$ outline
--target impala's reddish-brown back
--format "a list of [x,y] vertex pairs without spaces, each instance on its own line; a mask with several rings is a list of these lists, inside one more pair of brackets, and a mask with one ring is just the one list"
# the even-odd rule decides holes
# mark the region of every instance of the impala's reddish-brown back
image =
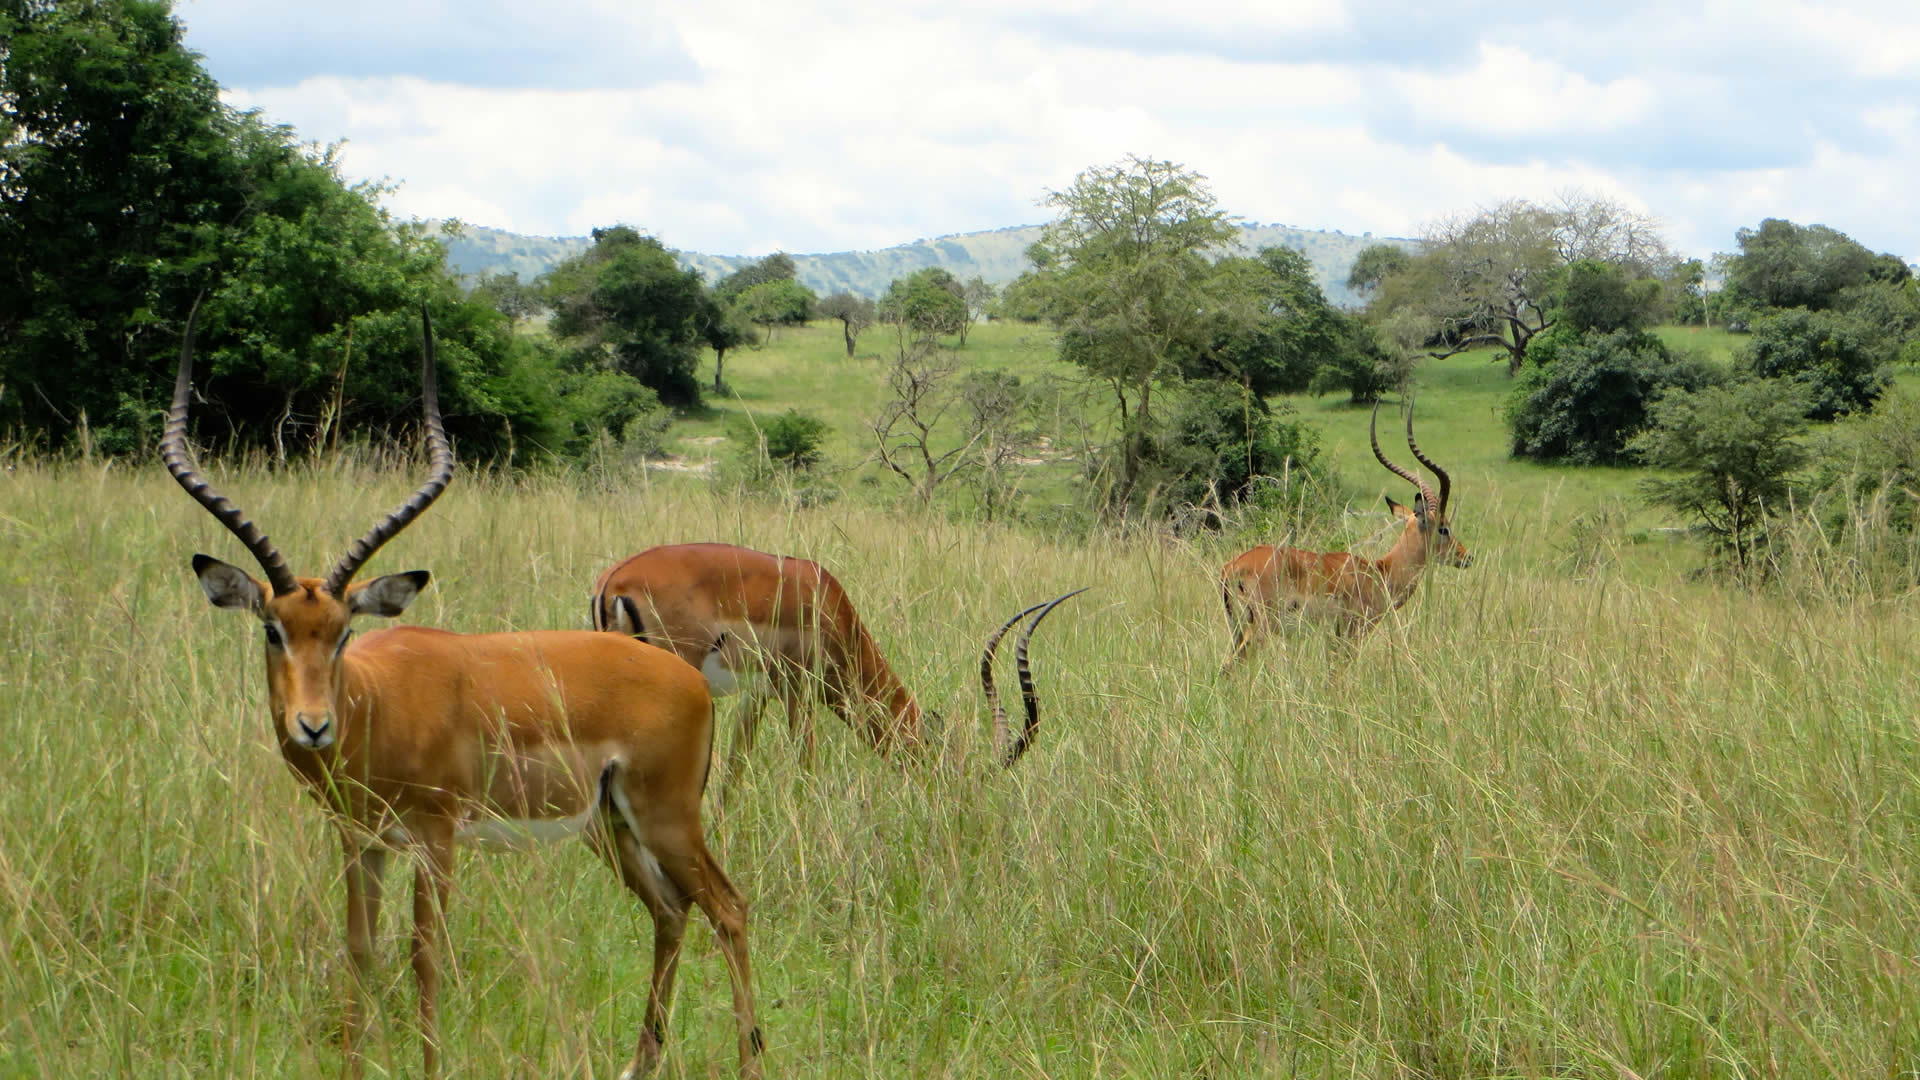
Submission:
[[1347,552],[1318,552],[1263,544],[1237,556],[1223,567],[1220,577],[1223,601],[1235,640],[1224,668],[1231,669],[1259,639],[1270,633],[1279,617],[1289,616],[1331,624],[1340,636],[1351,639],[1364,633],[1383,616],[1408,602],[1425,567],[1432,562],[1464,568],[1471,563],[1471,554],[1453,535],[1448,515],[1451,486],[1449,474],[1422,453],[1414,438],[1411,406],[1406,420],[1409,451],[1439,479],[1438,496],[1419,475],[1389,461],[1377,443],[1377,403],[1370,424],[1370,442],[1377,461],[1418,489],[1411,508],[1386,497],[1389,508],[1405,525],[1390,552],[1370,560]]
[[653,973],[638,1046],[623,1076],[649,1072],[660,1059],[681,940],[691,907],[698,905],[714,924],[729,969],[742,1074],[758,1077],[761,1038],[756,1022],[746,938],[747,904],[706,847],[700,814],[713,734],[713,707],[704,679],[674,654],[633,640],[579,630],[472,635],[404,626],[353,637],[354,616],[399,616],[430,579],[422,569],[352,584],[358,569],[440,495],[455,470],[436,400],[431,324],[423,311],[422,385],[432,472],[426,484],[352,546],[325,579],[294,576],[266,535],[206,481],[193,462],[185,436],[195,315],[190,314],[161,454],[177,481],[246,545],[267,576],[264,582],[216,558],[195,555],[194,572],[213,605],[250,613],[262,624],[270,715],[284,760],[338,824],[346,858],[346,932],[352,987],[346,1004],[343,1043],[349,1076],[357,1077],[386,861],[395,847],[415,855],[413,959],[426,1075],[439,1074],[437,1013],[446,908],[458,839],[525,843],[544,836],[582,835],[648,909],[654,921]]

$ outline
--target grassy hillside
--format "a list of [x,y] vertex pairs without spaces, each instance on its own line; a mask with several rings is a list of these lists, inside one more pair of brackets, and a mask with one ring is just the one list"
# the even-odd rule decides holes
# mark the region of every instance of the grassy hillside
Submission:
[[[1913,605],[1801,605],[1670,579],[1647,585],[1608,569],[1577,580],[1557,571],[1543,528],[1556,513],[1481,460],[1466,426],[1437,420],[1427,447],[1455,462],[1480,559],[1471,571],[1436,574],[1412,605],[1344,660],[1315,634],[1284,640],[1233,680],[1216,675],[1227,641],[1211,577],[1222,551],[1152,538],[1070,545],[841,503],[806,511],[633,476],[614,485],[465,476],[373,568],[431,567],[437,577],[409,619],[461,631],[580,626],[593,574],[621,555],[660,541],[722,539],[819,558],[841,575],[902,675],[940,715],[925,763],[885,766],[829,717],[815,771],[802,772],[786,739],[765,737],[714,845],[747,897],[769,1076],[1528,1076],[1844,1077],[1899,1074],[1920,1056],[1915,957],[1920,956],[1918,684],[1910,675],[1920,631]],[[0,1075],[334,1076],[343,979],[337,843],[278,758],[268,730],[256,627],[206,605],[185,564],[195,550],[244,561],[244,552],[159,469],[77,464],[6,472],[0,638],[0,958]],[[456,973],[442,997],[447,1060],[454,1076],[603,1076],[631,1051],[648,974],[646,919],[588,851],[572,844],[520,856],[464,853],[450,917]],[[341,462],[279,475],[213,470],[304,570],[321,566],[418,477]],[[1011,774],[993,769],[972,670],[983,634],[1015,607],[1079,584],[1093,587],[1048,625],[1034,652],[1046,716],[1039,748]],[[727,1075],[733,1062],[724,973],[707,928],[689,934],[663,1076]],[[395,873],[381,947],[383,983],[372,1075],[414,1075],[403,874]]]
[[[963,280],[979,275],[995,286],[1006,284],[1030,267],[1024,252],[1039,236],[1039,226],[1022,226],[915,241],[880,250],[794,255],[798,280],[822,296],[842,291],[870,297],[882,295],[890,282],[926,267],[941,266]],[[580,253],[592,244],[588,237],[556,238],[525,236],[487,227],[466,225],[458,235],[446,237],[449,265],[463,275],[512,271],[528,282],[563,259]],[[1303,252],[1313,264],[1316,279],[1336,304],[1355,302],[1344,283],[1358,252],[1375,240],[1339,232],[1252,223],[1243,229],[1240,247],[1249,253],[1266,246],[1287,246]],[[681,265],[697,270],[711,283],[753,261],[755,257],[716,255],[678,251]]]

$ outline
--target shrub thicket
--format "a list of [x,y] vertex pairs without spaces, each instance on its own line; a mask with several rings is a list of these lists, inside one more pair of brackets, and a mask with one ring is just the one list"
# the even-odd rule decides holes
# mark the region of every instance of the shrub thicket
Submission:
[[1885,347],[1878,332],[1845,313],[1794,308],[1775,312],[1756,321],[1752,340],[1739,362],[1742,369],[1759,378],[1782,378],[1797,384],[1804,391],[1808,418],[1824,421],[1869,408],[1892,380],[1881,359]]
[[1697,356],[1676,355],[1656,337],[1644,332],[1623,330],[1608,334],[1572,337],[1560,332],[1542,337],[1533,348],[1549,362],[1525,371],[1507,401],[1506,420],[1513,437],[1512,453],[1517,456],[1586,464],[1616,464],[1628,461],[1627,441],[1647,424],[1651,402],[1668,389],[1698,390],[1723,380],[1721,373]]

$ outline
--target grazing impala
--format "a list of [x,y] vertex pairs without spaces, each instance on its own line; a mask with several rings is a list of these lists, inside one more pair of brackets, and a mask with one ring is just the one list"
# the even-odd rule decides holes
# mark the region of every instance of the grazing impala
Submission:
[[1357,638],[1390,610],[1396,610],[1408,601],[1425,567],[1431,560],[1462,568],[1470,565],[1471,555],[1453,536],[1447,519],[1451,484],[1448,474],[1422,453],[1414,439],[1411,407],[1408,412],[1407,439],[1411,453],[1440,480],[1438,500],[1423,478],[1389,461],[1378,446],[1376,404],[1369,428],[1374,456],[1391,472],[1415,485],[1418,490],[1412,509],[1385,498],[1393,514],[1406,522],[1398,541],[1385,556],[1370,560],[1345,552],[1324,553],[1261,545],[1228,561],[1220,576],[1230,628],[1237,638],[1223,670],[1230,670],[1258,637],[1270,631],[1272,620],[1283,611],[1332,622],[1341,637]]
[[[652,547],[609,568],[596,583],[592,614],[594,628],[626,634],[673,651],[705,673],[716,696],[752,688],[729,759],[729,776],[734,775],[752,744],[766,697],[762,681],[781,699],[792,731],[804,738],[804,756],[811,761],[815,739],[808,706],[813,688],[885,757],[897,746],[911,752],[919,747],[922,709],[887,663],[840,583],[818,563],[720,543],[692,543]],[[1030,718],[1038,714],[1025,662],[1028,641],[1037,625],[1066,596],[1020,613],[1033,616],[1016,646]],[[1031,743],[1032,718],[1027,734],[1015,741],[1001,740],[997,750],[1011,766]]]
[[349,625],[354,615],[398,616],[427,584],[429,573],[417,570],[349,584],[364,563],[436,499],[452,477],[453,460],[438,411],[430,324],[423,311],[423,395],[431,461],[431,479],[348,550],[325,578],[296,578],[268,538],[199,474],[188,449],[186,430],[195,309],[188,322],[161,453],[183,487],[242,541],[266,573],[266,582],[203,554],[192,561],[201,586],[214,606],[249,612],[263,623],[270,714],[284,759],[339,824],[346,858],[347,944],[356,983],[346,1009],[343,1041],[348,1075],[357,1077],[384,870],[391,847],[415,851],[413,962],[427,1076],[438,1076],[437,1004],[446,899],[453,876],[455,839],[522,840],[581,832],[648,909],[654,924],[653,968],[642,1033],[624,1077],[649,1072],[660,1058],[679,950],[690,906],[697,903],[715,926],[730,976],[742,1074],[758,1077],[761,1046],[751,989],[745,902],[704,844],[700,814],[713,728],[712,702],[701,675],[671,653],[631,640],[583,631],[464,635],[418,627],[389,628],[355,639]]

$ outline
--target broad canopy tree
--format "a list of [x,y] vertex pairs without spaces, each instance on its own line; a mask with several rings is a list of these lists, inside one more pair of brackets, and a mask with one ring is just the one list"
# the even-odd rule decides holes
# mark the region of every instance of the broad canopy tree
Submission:
[[217,86],[185,44],[166,0],[47,3],[0,2],[0,130],[0,281],[0,420],[57,449],[76,437],[84,419],[98,450],[141,453],[158,436],[185,314],[202,294],[198,392],[223,406],[198,413],[226,425],[233,445],[314,450],[344,427],[361,435],[395,435],[418,418],[406,399],[417,382],[420,303],[431,302],[441,349],[441,393],[449,430],[473,457],[503,453],[516,433],[523,447],[539,443],[547,421],[539,354],[511,338],[505,320],[463,294],[445,270],[442,251],[419,227],[395,225],[377,205],[378,187],[342,183],[331,151],[302,148],[291,131],[221,105]]
[[916,270],[905,278],[893,280],[877,306],[878,317],[884,321],[899,324],[915,335],[926,337],[961,335],[962,339],[969,324],[969,313],[964,286],[949,272],[937,266]]
[[688,407],[701,401],[696,373],[699,347],[705,344],[714,311],[698,273],[683,269],[661,242],[626,225],[593,229],[594,246],[543,275],[543,287],[552,315],[550,328],[570,349],[580,369],[606,369],[629,375],[658,394],[663,404]]
[[[1516,374],[1526,361],[1531,340],[1556,324],[1572,265],[1585,262],[1616,267],[1632,282],[1669,275],[1676,264],[1653,221],[1605,197],[1568,193],[1551,206],[1514,198],[1472,215],[1445,219],[1426,229],[1421,250],[1398,269],[1386,271],[1380,279],[1375,308],[1409,315],[1424,327],[1435,359],[1490,344],[1506,352],[1510,374]],[[1649,301],[1659,292],[1644,292]]]

